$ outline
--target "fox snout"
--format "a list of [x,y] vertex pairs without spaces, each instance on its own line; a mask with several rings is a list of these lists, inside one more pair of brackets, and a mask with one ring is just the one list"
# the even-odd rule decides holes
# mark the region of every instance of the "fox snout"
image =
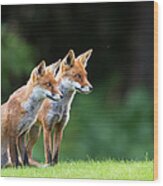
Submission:
[[63,96],[61,92],[59,91],[58,87],[56,87],[52,94],[53,98],[57,101],[63,98]]
[[51,95],[47,94],[46,95],[48,98],[54,101],[58,101],[63,98],[63,96],[60,92],[59,90],[58,93],[52,93]]
[[92,92],[93,88],[93,86],[91,85],[87,85],[85,86],[81,86],[81,91],[87,94],[88,93]]
[[92,92],[93,88],[93,86],[91,85],[86,85],[84,86],[79,86],[75,88],[81,93],[88,94],[91,92]]
[[58,101],[63,98],[63,95],[61,94],[52,94],[53,99],[54,101]]
[[52,100],[54,101],[58,101],[63,98],[63,95],[62,94],[57,87],[55,87],[52,92],[51,95],[47,94],[46,96]]

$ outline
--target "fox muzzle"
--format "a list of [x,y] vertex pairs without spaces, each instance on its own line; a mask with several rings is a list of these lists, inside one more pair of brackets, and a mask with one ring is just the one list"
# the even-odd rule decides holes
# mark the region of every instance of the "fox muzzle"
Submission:
[[92,92],[93,88],[92,86],[82,86],[79,88],[80,87],[76,87],[76,90],[80,92],[86,94],[90,94],[88,93]]
[[59,94],[56,94],[52,95],[46,94],[46,97],[54,101],[58,101],[63,98],[63,96]]

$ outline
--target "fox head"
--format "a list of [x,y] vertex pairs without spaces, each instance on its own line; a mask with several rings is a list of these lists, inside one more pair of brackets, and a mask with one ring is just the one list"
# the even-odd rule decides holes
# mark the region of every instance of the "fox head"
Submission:
[[46,64],[45,61],[42,61],[38,66],[34,68],[31,74],[30,81],[33,87],[33,91],[35,91],[35,95],[40,99],[48,98],[54,100],[54,101],[58,101],[62,96],[60,92],[57,87],[58,85],[57,81],[55,80],[54,75],[50,69],[46,68]]
[[75,54],[73,50],[69,50],[68,54],[65,57],[62,61],[60,67],[59,71],[56,77],[58,80],[61,79],[64,86],[65,87],[70,90],[75,90],[81,93],[83,93],[87,94],[91,92],[93,88],[89,81],[88,81],[86,68],[87,64],[88,61],[91,55],[93,50],[91,49],[89,50],[75,58]]

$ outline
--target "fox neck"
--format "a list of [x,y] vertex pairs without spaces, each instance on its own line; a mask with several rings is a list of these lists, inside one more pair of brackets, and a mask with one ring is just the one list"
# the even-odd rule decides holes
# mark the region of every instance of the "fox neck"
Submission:
[[31,87],[33,88],[27,86],[27,90],[31,90],[26,92],[29,92],[26,94],[29,94],[25,96],[27,96],[27,98],[25,102],[23,102],[23,108],[28,112],[33,112],[37,113],[37,112],[39,109],[44,99],[39,93],[38,89],[39,90],[40,89],[36,86],[37,87]]
[[60,101],[62,102],[66,105],[72,106],[71,105],[71,104],[73,100],[76,93],[76,91],[74,90],[72,90],[66,86],[65,85],[63,81],[61,81],[59,85],[59,89],[63,95],[63,99]]

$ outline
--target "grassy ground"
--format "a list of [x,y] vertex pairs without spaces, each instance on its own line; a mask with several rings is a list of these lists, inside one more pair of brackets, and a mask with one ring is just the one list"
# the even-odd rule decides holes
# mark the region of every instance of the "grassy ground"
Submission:
[[153,161],[144,161],[140,162],[128,161],[117,161],[110,160],[106,161],[88,161],[66,162],[62,162],[55,166],[56,167],[36,168],[31,167],[17,168],[19,169],[14,168],[10,168],[2,169],[1,174],[1,176],[6,177],[33,177],[58,178],[79,178],[100,179],[109,179],[116,180],[114,179],[129,180],[153,180]]

